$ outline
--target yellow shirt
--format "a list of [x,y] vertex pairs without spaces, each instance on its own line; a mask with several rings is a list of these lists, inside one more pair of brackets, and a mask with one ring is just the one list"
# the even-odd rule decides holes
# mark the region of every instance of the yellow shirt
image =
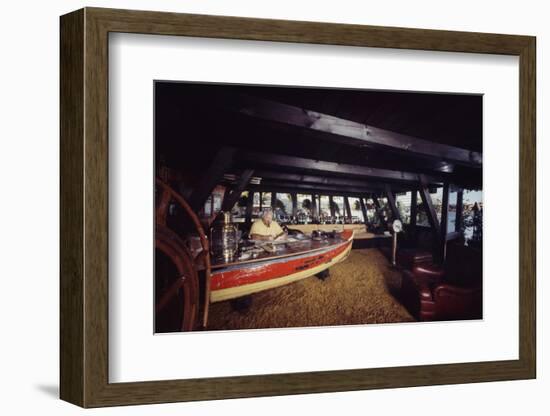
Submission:
[[269,227],[265,225],[263,221],[260,219],[254,222],[250,230],[250,236],[256,234],[262,236],[271,236],[274,238],[283,232],[282,228],[281,228],[277,222],[272,221]]

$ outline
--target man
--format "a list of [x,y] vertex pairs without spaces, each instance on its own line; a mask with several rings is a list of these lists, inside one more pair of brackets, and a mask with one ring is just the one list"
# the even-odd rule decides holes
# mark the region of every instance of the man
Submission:
[[273,221],[273,213],[271,209],[266,209],[262,211],[261,218],[255,221],[252,226],[250,230],[250,238],[254,240],[258,240],[271,241],[277,239],[286,238],[286,232],[281,228],[277,222]]

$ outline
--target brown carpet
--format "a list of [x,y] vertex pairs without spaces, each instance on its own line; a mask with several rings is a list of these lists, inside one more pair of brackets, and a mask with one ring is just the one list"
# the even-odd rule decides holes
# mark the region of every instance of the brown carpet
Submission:
[[353,250],[345,261],[330,268],[330,277],[323,281],[313,276],[292,284],[251,295],[251,305],[244,311],[233,310],[229,301],[216,303],[211,305],[208,330],[221,329],[225,330],[339,325],[402,322],[415,321],[404,307],[390,294],[390,290],[398,289],[401,283],[401,278],[399,273],[389,268],[387,259],[376,249]]

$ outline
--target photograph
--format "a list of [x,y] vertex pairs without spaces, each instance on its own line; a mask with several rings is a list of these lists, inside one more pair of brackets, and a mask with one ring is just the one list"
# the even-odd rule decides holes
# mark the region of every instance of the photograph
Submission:
[[483,320],[483,95],[445,92],[372,90],[282,85],[254,85],[154,80],[154,190],[155,194],[154,301],[154,334],[186,331],[249,330],[468,320]]
[[[540,140],[541,49],[548,26],[542,16],[523,4],[494,16],[495,5],[476,7],[475,20],[429,7],[335,7],[329,13],[293,2],[288,12],[264,10],[255,7],[200,8],[151,4],[127,9],[92,6],[39,14],[44,23],[34,31],[11,30],[41,48],[14,46],[13,50],[33,71],[40,56],[58,56],[46,78],[41,70],[24,82],[7,83],[25,117],[12,120],[21,140],[8,140],[22,151],[9,152],[10,172],[29,171],[29,186],[13,178],[16,189],[38,203],[4,204],[15,211],[8,222],[23,240],[10,243],[19,253],[8,276],[26,271],[31,238],[59,237],[59,245],[39,243],[39,263],[58,266],[56,282],[43,278],[6,280],[39,284],[31,292],[15,287],[5,293],[35,293],[34,307],[6,333],[29,333],[21,345],[40,343],[37,365],[14,361],[10,374],[32,381],[37,395],[60,398],[55,408],[106,408],[107,413],[143,411],[146,407],[204,409],[222,406],[216,413],[231,414],[250,402],[252,414],[319,410],[328,414],[355,408],[411,413],[426,412],[426,402],[464,415],[475,401],[480,411],[493,412],[495,403],[507,414],[538,406],[548,383],[540,383],[540,276],[544,233],[537,218],[541,212]],[[56,195],[44,180],[45,146],[52,149],[52,175],[60,198],[51,206],[58,221],[48,221],[41,192]],[[60,102],[31,112],[37,88],[20,89],[30,81]],[[37,402],[26,387],[12,397],[13,406]],[[9,311],[20,311],[21,296],[8,296]],[[57,148],[43,134],[59,135]],[[22,231],[20,218],[28,220],[30,233]],[[517,389],[526,400],[516,403]],[[50,50],[43,42],[50,31]]]

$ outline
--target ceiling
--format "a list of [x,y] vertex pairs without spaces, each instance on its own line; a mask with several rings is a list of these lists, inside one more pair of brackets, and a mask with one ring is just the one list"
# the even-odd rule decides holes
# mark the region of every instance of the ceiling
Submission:
[[[472,188],[481,188],[482,176],[481,164],[457,162],[439,154],[440,148],[482,155],[482,96],[478,95],[306,88],[251,86],[228,84],[215,84],[155,82],[155,137],[157,161],[183,172],[189,177],[200,177],[212,163],[217,152],[224,147],[236,148],[236,157],[230,168],[236,173],[245,168],[293,174],[312,174],[329,177],[343,176],[336,170],[324,173],[293,164],[295,158],[373,168],[383,172],[388,170],[416,174]],[[308,114],[322,113],[332,119],[355,122],[358,126],[374,127],[397,134],[397,146],[374,145],[328,131],[319,131],[301,119],[304,112]],[[368,177],[370,183],[407,183],[392,176]],[[409,142],[421,141],[428,155],[414,151]],[[278,164],[266,163],[270,154],[288,157]],[[266,103],[269,112],[255,109]],[[406,137],[403,146],[399,146],[400,137]],[[252,152],[252,156],[240,157]]]

